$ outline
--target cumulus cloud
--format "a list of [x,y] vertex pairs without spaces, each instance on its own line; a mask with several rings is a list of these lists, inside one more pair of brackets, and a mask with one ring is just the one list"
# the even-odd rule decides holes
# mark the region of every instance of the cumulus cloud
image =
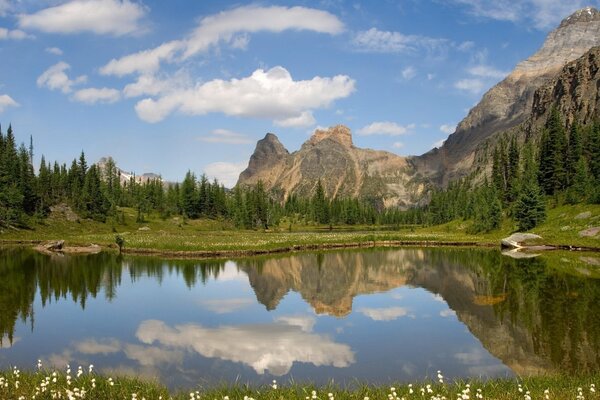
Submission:
[[406,134],[415,128],[415,124],[412,124],[405,126],[398,125],[397,123],[386,121],[380,122],[374,122],[358,130],[359,135],[383,135],[396,136]]
[[116,36],[120,36],[141,31],[140,21],[145,16],[147,11],[145,7],[138,3],[127,0],[73,0],[62,4],[44,9],[32,14],[22,14],[18,16],[18,24],[23,29],[31,29],[49,33],[72,34],[76,33],[89,32]]
[[226,298],[222,299],[210,299],[201,301],[201,306],[206,309],[215,313],[220,314],[230,313],[247,307],[255,303],[254,299],[249,298]]
[[8,95],[6,94],[2,94],[4,95],[0,95],[0,113],[4,112],[5,109],[9,107],[18,107],[19,105],[15,100]]
[[[443,145],[446,139],[447,138],[442,138],[444,139],[441,139],[432,144],[432,147],[435,148],[441,148]],[[441,297],[440,298],[441,300]]]
[[72,98],[76,101],[88,104],[105,103],[113,103],[117,101],[121,98],[121,94],[119,90],[110,88],[87,88],[76,91],[73,95]]
[[303,111],[300,115],[288,118],[277,120],[274,121],[274,125],[282,127],[306,127],[313,126],[316,122],[316,121],[311,111]]
[[468,13],[478,18],[486,18],[517,23],[530,22],[536,29],[545,30],[555,26],[564,18],[575,11],[589,4],[587,0],[556,1],[546,0],[454,0],[455,3],[465,6]]
[[110,354],[117,353],[121,351],[122,347],[121,343],[116,339],[112,338],[108,338],[99,340],[91,338],[76,343],[74,347],[79,352],[83,354],[93,355],[97,355],[101,354],[104,355]]
[[485,65],[478,65],[468,69],[468,73],[472,75],[486,78],[501,79],[507,76],[509,72],[499,70],[493,67]]
[[168,93],[157,99],[146,98],[137,103],[135,107],[138,117],[147,122],[159,122],[175,111],[190,115],[201,115],[213,112],[219,112],[230,116],[268,118],[280,121],[291,118],[301,118],[304,112],[312,109],[326,107],[338,99],[349,96],[355,89],[355,81],[344,75],[338,75],[331,78],[314,77],[310,80],[294,81],[288,71],[279,65],[266,71],[258,69],[248,77],[226,81],[219,78],[191,88],[178,90]]
[[440,131],[444,133],[449,135],[455,132],[456,128],[456,125],[454,124],[444,124],[439,127]]
[[302,7],[283,7],[279,6],[261,7],[252,5],[240,7],[203,18],[193,32],[183,39],[169,41],[155,48],[142,51],[112,60],[100,70],[102,74],[120,76],[133,73],[145,73],[158,70],[161,62],[166,61],[170,62],[186,59],[199,53],[203,53],[220,44],[224,43],[239,49],[245,49],[250,39],[248,34],[262,31],[278,33],[287,30],[305,30],[330,34],[337,34],[343,31],[344,25],[336,16],[325,11]]
[[483,91],[486,86],[483,80],[476,78],[465,78],[467,79],[462,79],[456,82],[454,85],[455,88],[475,94],[479,94]]
[[411,66],[407,66],[409,67],[404,68],[401,73],[403,78],[406,80],[410,80],[412,79],[416,76],[417,72],[415,68]]
[[49,47],[44,50],[47,52],[47,53],[55,55],[59,55],[59,56],[63,54],[63,52],[60,48],[56,47]]
[[234,187],[238,179],[240,174],[247,166],[247,161],[235,163],[233,162],[216,162],[209,164],[204,168],[204,172],[208,177],[212,179],[216,179],[222,184],[226,187],[230,188]]
[[100,68],[100,73],[104,75],[111,75],[122,76],[133,73],[152,73],[158,71],[160,67],[160,63],[165,60],[171,60],[177,51],[183,48],[183,41],[174,40],[163,44],[155,48],[142,51],[128,55],[118,59],[113,59],[104,66]]
[[59,90],[65,93],[70,93],[73,86],[83,83],[87,81],[87,77],[83,75],[71,80],[65,72],[70,69],[70,65],[64,62],[59,62],[46,70],[38,77],[37,82],[38,87],[46,87],[51,90]]
[[396,149],[400,149],[404,147],[404,143],[400,142],[394,142],[392,145],[392,147]]
[[308,315],[291,315],[289,316],[281,316],[275,319],[275,321],[289,325],[299,327],[302,331],[307,332],[312,332],[314,326],[317,320],[312,316]]
[[439,315],[442,317],[451,317],[456,315],[456,312],[450,309],[448,309],[440,311]]
[[238,144],[248,144],[254,142],[245,135],[225,129],[214,129],[209,135],[200,137],[199,140],[210,143]]
[[358,51],[382,53],[392,53],[413,52],[420,49],[424,49],[429,51],[440,50],[444,49],[449,43],[446,39],[433,38],[419,35],[407,35],[400,32],[392,31],[382,31],[374,28],[365,31],[361,31],[356,34],[353,39],[353,45]]
[[26,39],[33,38],[33,36],[28,34],[27,33],[23,31],[18,29],[14,30],[10,30],[5,28],[0,27],[0,40],[21,40]]
[[375,321],[389,321],[398,319],[398,318],[407,316],[411,317],[413,316],[409,314],[409,310],[403,307],[395,307],[373,308],[364,307],[357,310],[359,312],[363,314],[369,318]]
[[149,320],[143,322],[138,329],[136,335],[141,342],[148,345],[161,345],[170,350],[183,349],[196,352],[205,357],[215,357],[220,359],[244,364],[250,366],[259,374],[263,374],[267,371],[273,375],[281,376],[289,372],[295,362],[311,363],[316,366],[346,367],[354,363],[354,354],[348,345],[333,342],[329,337],[303,331],[300,327],[281,322],[272,324],[229,326],[210,328],[195,324],[179,325],[171,327],[161,321]]

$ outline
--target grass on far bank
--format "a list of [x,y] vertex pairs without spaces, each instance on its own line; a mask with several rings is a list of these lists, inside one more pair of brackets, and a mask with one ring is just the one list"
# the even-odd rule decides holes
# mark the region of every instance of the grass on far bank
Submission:
[[[501,239],[516,231],[513,220],[505,219],[500,229],[488,233],[474,234],[467,233],[471,222],[456,220],[442,225],[427,227],[362,226],[334,226],[332,230],[325,226],[296,223],[290,226],[289,222],[284,222],[268,231],[258,230],[237,230],[230,221],[205,219],[184,221],[181,217],[172,217],[162,221],[156,214],[149,215],[144,223],[135,223],[136,212],[131,209],[123,209],[126,221],[121,225],[110,219],[104,224],[89,220],[69,222],[60,216],[54,215],[34,225],[32,229],[6,231],[0,234],[0,241],[38,241],[63,239],[70,245],[88,245],[92,243],[104,246],[114,246],[116,233],[124,236],[127,249],[152,249],[160,251],[247,251],[270,250],[301,246],[361,243],[389,241],[457,243],[498,245]],[[600,205],[580,205],[549,208],[546,221],[531,231],[542,236],[545,244],[577,246],[595,248],[600,248],[600,237],[580,237],[579,232],[587,228],[600,225]],[[584,212],[590,212],[591,216],[584,219],[574,218]]]
[[171,392],[159,383],[126,377],[114,378],[96,374],[90,367],[86,368],[78,367],[77,369],[62,371],[40,369],[36,372],[22,372],[17,369],[0,371],[0,398],[6,400],[81,399],[85,398],[99,400],[117,399],[148,400],[154,399],[193,400],[205,399],[224,400],[308,400],[356,400],[479,399],[495,399],[499,400],[518,399],[587,399],[594,400],[600,398],[597,388],[600,384],[600,374],[582,377],[554,376],[533,377],[518,379],[462,380],[448,383],[439,371],[434,380],[409,383],[400,383],[387,386],[363,384],[357,383],[348,388],[331,385],[320,387],[295,383],[287,384],[280,384],[275,381],[271,384],[258,387],[251,387],[242,385],[224,386],[208,389],[193,389],[189,391]]

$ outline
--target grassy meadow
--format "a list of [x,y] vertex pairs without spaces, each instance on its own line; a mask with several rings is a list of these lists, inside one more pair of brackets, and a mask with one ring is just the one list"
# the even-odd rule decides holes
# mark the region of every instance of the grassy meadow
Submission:
[[[116,249],[115,240],[116,233],[124,237],[126,251],[185,252],[197,252],[199,256],[204,252],[248,252],[281,251],[305,248],[363,244],[367,246],[384,245],[386,241],[419,244],[435,244],[498,245],[501,239],[517,230],[512,220],[505,219],[500,229],[488,233],[472,234],[467,232],[471,221],[453,221],[442,225],[426,227],[414,226],[378,226],[374,225],[346,226],[323,226],[307,223],[291,223],[286,221],[268,230],[238,230],[227,220],[185,220],[180,217],[161,219],[158,215],[150,214],[143,223],[137,223],[135,209],[123,209],[125,219],[119,223],[110,219],[105,224],[89,220],[68,221],[60,215],[52,215],[48,218],[33,224],[31,229],[11,230],[0,233],[0,243],[57,240],[64,239],[68,245],[88,245],[92,243]],[[595,248],[600,248],[600,236],[582,237],[578,232],[591,227],[600,226],[600,205],[576,205],[550,208],[545,222],[531,231],[542,236],[544,244]],[[581,219],[575,217],[588,211],[591,216]]]
[[189,391],[170,392],[167,388],[156,382],[127,377],[109,377],[97,374],[89,367],[68,368],[64,371],[48,370],[40,368],[37,372],[21,372],[17,368],[0,372],[0,396],[3,400],[56,399],[81,399],[85,398],[99,400],[120,399],[145,400],[196,400],[203,399],[226,400],[357,400],[403,400],[431,399],[435,400],[450,399],[495,399],[499,400],[518,399],[552,399],[567,400],[600,399],[597,387],[600,383],[600,375],[578,377],[556,376],[548,376],[513,379],[496,379],[447,382],[439,370],[435,378],[418,382],[387,385],[373,385],[357,382],[350,387],[344,388],[333,384],[323,387],[293,383],[279,383],[275,381],[271,384],[257,387],[237,384],[232,386],[223,386],[212,388],[196,388]]

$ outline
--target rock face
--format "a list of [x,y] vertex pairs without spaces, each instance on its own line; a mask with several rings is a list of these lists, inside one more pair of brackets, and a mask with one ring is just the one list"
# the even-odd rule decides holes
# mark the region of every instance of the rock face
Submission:
[[284,200],[292,193],[302,196],[311,195],[320,179],[328,197],[358,197],[378,199],[381,206],[405,206],[415,203],[425,186],[410,181],[414,173],[414,169],[409,159],[387,152],[356,148],[353,144],[350,129],[341,124],[325,130],[316,130],[310,139],[303,144],[300,150],[289,154],[274,134],[268,134],[258,142],[254,153],[251,157],[248,168],[241,173],[238,184],[245,186],[256,184],[259,180],[263,182],[266,188],[275,192]]
[[[470,172],[475,158],[474,154],[477,146],[494,134],[511,128],[526,121],[532,110],[536,90],[548,83],[567,63],[580,57],[592,47],[600,45],[600,11],[590,7],[578,11],[563,20],[559,26],[549,34],[541,49],[532,56],[518,64],[514,70],[502,81],[485,93],[482,99],[458,125],[456,131],[448,138],[440,149],[435,149],[414,160],[424,174],[435,178],[438,183],[444,185],[454,178],[464,176]],[[538,102],[547,104],[549,99],[545,97]]]

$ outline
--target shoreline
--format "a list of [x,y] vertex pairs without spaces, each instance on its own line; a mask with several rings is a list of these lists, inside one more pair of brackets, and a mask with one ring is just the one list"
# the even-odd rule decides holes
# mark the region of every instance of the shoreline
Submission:
[[[247,257],[274,254],[292,254],[297,252],[329,250],[404,247],[428,247],[501,248],[500,243],[469,241],[419,240],[370,240],[366,241],[354,241],[335,243],[325,243],[303,244],[270,248],[243,249],[237,250],[227,249],[205,250],[183,250],[152,248],[123,248],[122,255],[149,256],[180,259],[203,259],[236,257]],[[30,247],[38,251],[42,244],[48,242],[47,240],[6,240],[0,239],[0,247]],[[56,254],[79,255],[93,254],[98,252],[84,251],[91,246],[74,244],[65,248],[64,251],[53,252],[49,251],[39,251],[48,255]],[[600,247],[579,246],[559,244],[543,251],[563,250],[570,251],[600,252]],[[100,245],[101,252],[117,252],[116,245]]]

